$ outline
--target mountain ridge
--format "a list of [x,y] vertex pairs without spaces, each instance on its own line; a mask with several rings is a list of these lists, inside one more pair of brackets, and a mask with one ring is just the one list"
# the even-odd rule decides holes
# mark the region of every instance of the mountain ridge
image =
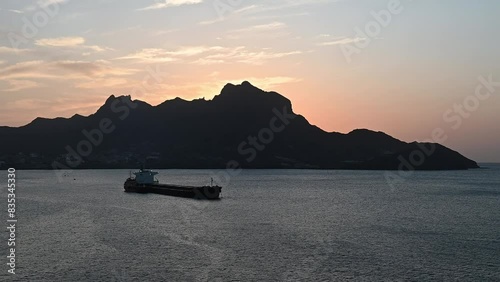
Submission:
[[[175,98],[154,106],[140,100],[133,100],[130,95],[110,95],[102,106],[93,114],[86,116],[76,114],[69,118],[37,118],[28,124],[20,127],[0,127],[0,137],[6,144],[0,148],[0,162],[14,164],[20,168],[53,168],[55,162],[67,166],[78,162],[77,168],[130,168],[145,164],[158,168],[224,168],[228,162],[234,160],[244,168],[304,168],[327,169],[371,169],[392,170],[401,169],[403,161],[416,163],[411,169],[424,170],[460,169],[478,168],[477,163],[442,145],[429,143],[435,152],[423,156],[425,160],[421,163],[415,156],[422,156],[422,143],[406,143],[383,132],[364,129],[355,129],[348,133],[327,132],[308,122],[306,118],[293,112],[291,101],[277,92],[261,90],[246,81],[238,85],[227,83],[212,100],[196,99],[191,101]],[[83,145],[91,148],[88,156]],[[85,152],[79,156],[70,152]],[[107,129],[113,132],[104,133]]]

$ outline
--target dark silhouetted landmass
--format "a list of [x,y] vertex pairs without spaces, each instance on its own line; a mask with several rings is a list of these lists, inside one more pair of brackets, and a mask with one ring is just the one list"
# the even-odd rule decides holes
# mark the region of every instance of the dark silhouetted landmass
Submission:
[[246,168],[303,168],[326,169],[373,169],[388,170],[403,169],[432,170],[448,170],[478,168],[477,163],[441,145],[402,142],[384,133],[361,129],[345,134],[325,131],[311,124],[302,116],[293,113],[291,101],[275,92],[265,92],[245,82],[240,85],[227,84],[213,100],[186,101],[178,98],[153,106],[138,100],[132,101],[129,96],[111,97],[93,114],[87,117],[76,115],[70,118],[43,119],[37,118],[27,125],[18,128],[0,127],[0,165],[6,167],[47,169],[54,168],[135,168],[143,164],[156,168],[224,168],[237,165]]

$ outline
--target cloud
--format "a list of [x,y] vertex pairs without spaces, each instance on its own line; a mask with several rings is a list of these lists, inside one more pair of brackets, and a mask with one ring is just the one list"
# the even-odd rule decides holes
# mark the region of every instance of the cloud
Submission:
[[[360,42],[366,40],[366,38],[358,37],[352,37],[354,38],[346,37],[334,37],[328,34],[322,34],[318,36],[318,38],[323,41],[317,44],[319,46],[329,46],[342,45]],[[325,41],[322,40],[327,40]]]
[[61,47],[71,47],[81,45],[85,43],[85,39],[81,37],[61,37],[57,38],[52,38],[40,39],[35,41],[35,45],[40,46]]
[[307,16],[308,16],[312,15],[308,12],[296,12],[298,13],[282,14],[274,14],[268,15],[254,16],[247,18],[250,20],[265,20],[270,19],[285,18],[289,18]]
[[24,49],[12,48],[4,46],[0,46],[0,54],[17,54],[30,52],[32,50],[26,49]]
[[[238,9],[235,8],[234,10],[228,12],[227,15],[220,16],[215,19],[203,21],[198,24],[207,25],[212,24],[230,19],[240,20],[243,17],[248,16],[252,16],[253,19],[256,19],[255,15],[270,13],[268,12],[279,11],[281,12],[289,9],[300,8],[307,5],[312,5],[334,3],[341,0],[278,0],[274,1],[268,1],[264,4],[255,4],[251,5]],[[269,16],[276,19],[276,14],[271,14],[267,16]],[[300,13],[295,15],[304,15],[304,11]]]
[[40,79],[64,80],[73,79],[91,79],[122,76],[127,76],[138,72],[137,70],[112,66],[109,62],[100,60],[96,61],[77,61],[64,60],[51,62],[41,61],[30,61],[17,63],[0,69],[0,80],[5,80],[9,81],[13,80]]
[[9,80],[8,83],[10,84],[10,88],[8,88],[2,91],[10,92],[14,92],[27,89],[36,88],[42,86],[38,82],[26,80]]
[[291,34],[286,30],[287,26],[285,23],[276,21],[270,23],[250,26],[243,28],[227,31],[225,38],[228,39],[238,39],[251,37],[251,36],[259,38],[261,41],[263,36],[267,36],[273,38],[277,38],[277,37]]
[[228,49],[220,46],[188,46],[184,47],[181,47],[175,50],[168,50],[156,48],[149,48],[143,49],[139,51],[116,59],[122,60],[129,59],[136,60],[144,62],[170,62],[178,60],[181,58],[197,56],[208,52],[219,51],[227,50]]
[[213,46],[209,47],[205,46],[189,46],[187,47],[183,47],[175,51],[171,51],[167,52],[167,54],[175,57],[178,56],[194,56],[213,51],[223,51],[228,49],[220,46]]
[[246,47],[241,46],[233,49],[229,52],[225,53],[219,53],[208,56],[202,59],[207,60],[211,60],[217,63],[242,63],[254,65],[262,65],[269,60],[274,59],[281,58],[289,56],[301,54],[303,52],[299,51],[279,52],[274,52],[269,50],[253,51],[248,50]]
[[172,33],[178,31],[178,29],[169,29],[165,30],[149,30],[148,33],[149,35],[154,36],[161,36],[163,35]]
[[164,2],[160,2],[146,7],[144,8],[138,9],[138,11],[152,10],[161,9],[178,6],[187,5],[199,4],[203,2],[203,0],[165,0]]
[[[103,47],[95,45],[82,45],[87,41],[82,37],[60,37],[58,38],[50,38],[40,39],[35,41],[35,45],[44,47],[48,47],[52,48],[52,47],[75,48],[81,48],[89,50],[96,52],[100,52],[112,50],[114,49],[107,47]],[[85,52],[84,55],[88,55],[91,53]]]
[[111,51],[115,50],[113,48],[97,46],[98,45],[86,45],[81,47],[88,49],[89,49],[96,52]]
[[39,99],[20,99],[18,100],[10,101],[6,103],[7,109],[23,110],[30,111],[38,109],[49,105],[49,102],[45,100]]
[[256,13],[263,6],[259,5],[251,5],[238,9],[234,8],[233,10],[229,9],[227,12],[227,15],[222,15],[216,18],[208,20],[202,21],[198,24],[203,25],[209,25],[220,22],[232,18],[237,18],[239,19],[245,15],[250,14]]
[[284,23],[280,22],[273,22],[268,24],[256,25],[241,29],[239,29],[231,31],[231,33],[250,33],[265,32],[274,30],[278,30],[286,28],[288,26]]
[[98,89],[114,87],[123,86],[128,85],[126,84],[130,81],[126,79],[118,77],[112,77],[108,78],[102,78],[94,79],[84,82],[79,83],[75,85],[76,88],[91,89]]
[[167,54],[165,50],[157,48],[146,48],[134,53],[124,56],[115,59],[120,60],[136,60],[142,62],[168,62],[175,61],[176,59],[169,56]]
[[267,60],[285,57],[288,56],[301,54],[301,51],[277,52],[270,51],[269,49],[263,49],[259,51],[252,51],[243,46],[232,47],[212,46],[187,46],[172,50],[168,50],[156,48],[143,49],[139,51],[122,57],[116,58],[118,60],[135,60],[139,62],[148,63],[176,62],[189,63],[203,65],[229,63],[243,63],[257,65],[264,64]]
[[72,73],[79,74],[92,78],[100,77],[117,76],[125,76],[133,74],[138,71],[134,69],[121,68],[112,66],[109,62],[101,60],[95,61],[75,61],[67,60],[65,61],[57,61],[49,64],[49,66],[52,66],[56,69],[61,69],[71,71]]
[[25,61],[27,62],[22,62],[2,68],[0,68],[0,79],[3,80],[13,79],[26,78],[49,78],[53,77],[52,75],[42,72],[37,71],[38,67],[42,65],[44,61]]

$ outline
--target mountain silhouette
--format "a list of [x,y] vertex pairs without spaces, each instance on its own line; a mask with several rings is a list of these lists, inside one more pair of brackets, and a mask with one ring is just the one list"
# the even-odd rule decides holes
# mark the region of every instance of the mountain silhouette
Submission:
[[0,165],[42,169],[61,168],[134,168],[143,164],[157,168],[224,168],[235,165],[245,168],[312,168],[319,169],[448,170],[478,168],[477,163],[439,144],[425,143],[407,143],[396,139],[382,132],[376,132],[365,129],[358,129],[346,134],[325,131],[309,123],[303,116],[293,113],[291,101],[276,92],[267,92],[255,87],[248,82],[244,82],[240,85],[226,84],[220,93],[211,100],[200,99],[188,101],[179,98],[168,100],[157,106],[152,106],[142,101],[134,100],[129,96],[110,96],[94,114],[87,116],[75,115],[70,118],[57,118],[53,119],[37,118],[27,125],[19,127],[0,127]]

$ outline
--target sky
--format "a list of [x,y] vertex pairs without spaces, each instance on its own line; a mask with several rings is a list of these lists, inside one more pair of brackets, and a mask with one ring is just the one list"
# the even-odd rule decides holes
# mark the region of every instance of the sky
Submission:
[[200,98],[211,99],[229,82],[236,84],[246,80],[260,88],[281,93],[292,101],[294,111],[326,131],[347,133],[360,127],[387,133],[405,142],[434,140],[480,162],[500,162],[500,35],[500,1],[434,0],[152,0],[100,0],[88,1],[66,0],[3,0],[0,4],[0,125],[21,126],[38,117],[70,117],[76,113],[86,115],[94,113],[110,95],[130,95],[153,105],[178,97],[188,100]]

